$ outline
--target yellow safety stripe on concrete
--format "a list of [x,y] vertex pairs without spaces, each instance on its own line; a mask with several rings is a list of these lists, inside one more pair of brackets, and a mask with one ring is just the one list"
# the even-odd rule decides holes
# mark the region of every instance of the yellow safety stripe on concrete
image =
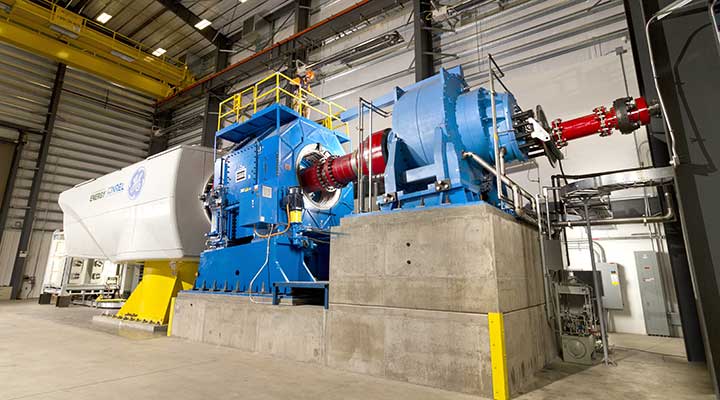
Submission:
[[498,400],[506,400],[510,399],[506,351],[505,342],[503,313],[489,313],[488,315],[491,359],[492,373],[493,399]]

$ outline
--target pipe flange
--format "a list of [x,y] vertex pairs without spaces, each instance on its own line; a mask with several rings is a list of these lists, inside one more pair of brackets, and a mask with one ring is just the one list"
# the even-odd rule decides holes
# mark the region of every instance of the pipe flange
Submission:
[[338,185],[334,185],[325,178],[329,176],[332,180],[330,169],[328,166],[335,157],[335,156],[330,155],[318,162],[319,167],[316,170],[316,176],[324,191],[331,192],[335,191]]
[[598,107],[592,110],[595,114],[596,118],[600,123],[600,127],[599,131],[601,137],[605,137],[611,135],[612,132],[610,127],[607,126],[607,122],[606,117],[607,109],[603,106]]
[[633,122],[630,118],[630,113],[636,110],[637,106],[634,99],[630,97],[616,99],[613,103],[613,106],[617,120],[617,128],[621,133],[626,134],[631,133],[640,127],[640,123],[637,121]]
[[325,160],[325,165],[327,165],[327,172],[326,176],[330,182],[331,188],[326,188],[327,190],[332,191],[336,190],[337,188],[341,186],[340,184],[334,176],[333,171],[333,165],[337,158],[337,156],[331,156]]
[[563,133],[561,125],[562,121],[561,119],[554,119],[551,124],[552,125],[551,132],[554,138],[556,146],[559,148],[565,147],[568,141],[563,138]]

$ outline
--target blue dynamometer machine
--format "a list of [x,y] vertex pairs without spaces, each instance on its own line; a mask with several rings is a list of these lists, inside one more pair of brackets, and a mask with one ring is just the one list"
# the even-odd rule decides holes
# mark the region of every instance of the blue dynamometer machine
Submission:
[[[348,187],[313,193],[301,190],[299,183],[299,172],[320,160],[345,154],[342,144],[349,141],[345,133],[331,129],[339,119],[331,113],[322,112],[326,118],[322,125],[277,101],[263,109],[257,110],[263,98],[277,100],[288,97],[298,99],[309,108],[305,93],[290,93],[279,84],[264,90],[265,95],[256,91],[250,105],[250,111],[258,111],[248,118],[242,116],[247,108],[241,95],[232,100],[230,114],[236,121],[216,132],[216,139],[222,139],[233,144],[215,163],[213,186],[203,197],[211,216],[212,226],[207,242],[208,249],[201,255],[200,265],[194,289],[216,292],[253,293],[271,293],[273,282],[316,281],[328,280],[329,229],[338,224],[340,219],[353,210],[352,189]],[[336,105],[327,103],[330,109],[343,110]],[[277,80],[290,80],[278,73]]]
[[[300,87],[287,89],[280,81],[290,79],[278,73],[225,101],[232,105],[229,112],[220,112],[221,121],[232,115],[236,121],[217,132],[216,137],[232,143],[216,161],[213,185],[204,198],[212,220],[212,229],[208,236],[208,249],[202,254],[195,289],[219,292],[270,293],[278,283],[323,281],[328,279],[329,229],[354,210],[352,184],[364,175],[383,180],[385,191],[376,198],[381,211],[484,201],[516,214],[520,211],[516,189],[504,179],[504,163],[545,155],[553,163],[562,156],[558,149],[573,139],[594,134],[608,135],[615,128],[626,134],[649,122],[651,113],[658,110],[641,99],[624,98],[616,100],[611,109],[597,107],[592,114],[564,122],[558,119],[548,124],[540,107],[522,111],[512,94],[483,89],[470,90],[458,66],[405,88],[397,88],[390,94],[373,102],[369,107],[374,110],[394,104],[392,128],[368,135],[353,153],[345,154],[342,144],[349,141],[347,135],[337,130],[339,124],[347,130],[346,122],[363,114],[363,108],[349,111],[315,96]],[[279,103],[282,96],[290,96],[293,109]],[[305,117],[311,112],[319,116],[319,123]],[[261,83],[276,82],[272,89],[262,89]],[[246,93],[252,93],[251,102],[242,102]],[[258,110],[264,98],[271,106]],[[290,286],[283,286],[282,292],[290,293]],[[515,209],[507,208],[508,202],[514,202]]]

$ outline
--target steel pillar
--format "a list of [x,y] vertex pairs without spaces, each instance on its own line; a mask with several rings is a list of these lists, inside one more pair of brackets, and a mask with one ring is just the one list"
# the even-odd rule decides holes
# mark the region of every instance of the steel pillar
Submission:
[[432,8],[429,0],[413,0],[414,36],[415,64],[415,73],[416,83],[434,75],[434,64],[432,38],[432,21],[431,16]]
[[26,142],[26,135],[24,131],[20,130],[18,132],[18,138],[15,144],[15,149],[11,163],[10,172],[7,179],[5,189],[0,207],[0,243],[2,243],[2,238],[6,228],[7,220],[9,214],[10,204],[12,199],[13,191],[22,154],[23,148]]
[[[213,147],[215,142],[215,134],[217,130],[219,111],[219,103],[224,100],[226,87],[220,87],[210,91],[205,96],[205,102],[203,116],[203,127],[201,141],[201,145],[205,147]],[[227,67],[229,59],[228,52],[222,51],[222,47],[216,50],[216,60],[215,71],[217,72]]]
[[66,64],[59,63],[57,68],[47,115],[44,126],[44,135],[42,139],[36,163],[36,169],[31,186],[22,228],[12,272],[11,279],[12,290],[11,295],[11,299],[17,299],[19,293],[22,285],[26,259],[31,237],[35,213],[49,151],[51,140],[53,135],[59,102],[62,91],[66,69]]
[[[311,2],[310,0],[295,0],[295,34],[298,34],[306,29],[310,26],[309,23],[310,8]],[[307,62],[307,48],[303,47],[296,51],[294,55],[294,59],[299,60],[303,62]]]

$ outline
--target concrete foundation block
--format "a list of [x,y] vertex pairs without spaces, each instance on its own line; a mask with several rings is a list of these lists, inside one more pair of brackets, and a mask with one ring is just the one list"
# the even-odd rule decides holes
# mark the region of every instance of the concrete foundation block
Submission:
[[491,377],[488,335],[488,321],[486,315],[377,307],[342,305],[332,305],[328,317],[327,352],[327,365],[333,368],[449,390],[486,396],[491,395]]
[[515,394],[531,383],[534,374],[556,356],[553,333],[545,317],[543,286],[538,240],[535,230],[491,206],[490,205],[453,206],[367,215],[344,218],[332,238],[330,268],[330,310],[315,306],[275,306],[253,303],[243,296],[181,292],[177,298],[172,335],[284,358],[320,364],[337,369],[492,398],[492,371],[488,325],[488,312],[503,312],[510,390]]
[[533,375],[557,357],[558,353],[555,341],[553,328],[549,325],[545,313],[544,305],[538,306],[515,311],[504,314],[505,337],[507,362],[510,388],[512,393],[518,393],[535,380]]
[[[171,335],[195,341],[233,347],[246,351],[261,353],[283,358],[320,364],[324,364],[325,311],[322,307],[308,306],[276,306],[251,302],[247,296],[209,294],[205,293],[181,292],[176,299],[172,330]],[[258,302],[269,302],[267,298],[257,298]]]
[[[492,399],[492,375],[487,314],[479,314],[347,305],[332,305],[328,314],[327,343],[327,365],[333,368],[486,397]],[[511,392],[518,393],[533,381],[533,375],[557,355],[552,338],[552,332],[545,319],[543,306],[536,306],[504,314],[508,372]]]
[[343,219],[332,240],[330,268],[330,304],[351,304],[476,313],[505,312],[539,304],[544,301],[537,235],[533,228],[519,222],[492,206],[478,205],[440,207],[380,214],[368,214]]

